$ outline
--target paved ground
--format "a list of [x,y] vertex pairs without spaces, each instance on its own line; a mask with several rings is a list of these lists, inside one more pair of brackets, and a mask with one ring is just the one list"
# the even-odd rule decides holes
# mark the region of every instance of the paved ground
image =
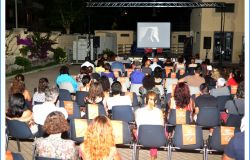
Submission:
[[[50,83],[50,85],[55,85],[55,79],[59,71],[60,66],[49,68],[48,69],[35,72],[27,74],[25,74],[25,81],[27,89],[33,94],[33,89],[37,86],[38,82],[38,80],[42,77],[47,77]],[[172,159],[175,160],[202,160],[203,158],[201,153],[192,153],[175,151],[172,155]],[[32,158],[32,142],[28,142],[24,141],[26,142],[21,142],[21,154],[24,156],[25,160],[31,160]],[[122,159],[127,160],[131,160],[132,158],[132,149],[128,148],[119,148],[119,151],[122,157]],[[141,160],[145,160],[150,159],[149,154],[149,150],[145,149],[141,149],[139,153],[139,159]],[[15,141],[11,140],[10,139],[9,146],[9,150],[10,150],[14,152],[18,152],[17,149],[17,145]],[[167,159],[167,151],[162,150],[158,152],[158,159],[160,160]],[[70,68],[70,73],[73,74],[77,74],[81,66],[77,65],[71,65]],[[209,155],[208,159],[211,160],[217,160],[221,159],[221,155],[217,155],[213,154]],[[8,96],[8,91],[12,78],[7,78],[6,81],[6,94]],[[207,138],[207,133],[208,132],[204,131],[204,138]],[[7,96],[6,97],[6,101],[7,100]]]

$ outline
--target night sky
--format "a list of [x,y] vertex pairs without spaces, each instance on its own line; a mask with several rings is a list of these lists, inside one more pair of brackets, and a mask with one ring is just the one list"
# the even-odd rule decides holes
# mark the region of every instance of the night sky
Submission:
[[[66,3],[72,2],[73,6],[75,10],[80,10],[75,20],[71,26],[71,33],[88,33],[89,31],[92,33],[96,30],[110,30],[115,21],[116,26],[112,29],[121,30],[132,30],[136,31],[137,22],[171,22],[171,27],[172,31],[190,31],[190,18],[191,8],[147,8],[149,7],[141,8],[84,8],[84,0],[63,0],[68,2]],[[23,27],[27,28],[32,31],[44,31],[59,30],[64,32],[63,27],[59,23],[55,23],[60,16],[55,17],[58,13],[58,7],[56,4],[62,2],[59,0],[18,0],[18,10],[19,18],[18,16],[19,27]],[[14,28],[15,26],[14,0],[6,1],[6,29]],[[43,8],[35,8],[33,3],[39,4]],[[31,15],[29,20],[27,20],[27,14]],[[175,0],[174,2],[181,1],[179,0]],[[153,1],[148,0],[149,3]],[[163,2],[162,0],[157,2]]]

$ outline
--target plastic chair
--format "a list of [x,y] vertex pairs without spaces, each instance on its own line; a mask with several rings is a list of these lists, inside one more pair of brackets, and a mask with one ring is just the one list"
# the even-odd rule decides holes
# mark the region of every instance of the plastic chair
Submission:
[[72,121],[70,121],[70,133],[71,137],[70,138],[74,141],[79,144],[83,142],[84,140],[84,135],[87,129],[88,125],[90,122],[90,120],[84,119],[72,119]]
[[198,151],[204,150],[203,145],[203,137],[202,128],[198,126],[194,125],[176,125],[175,130],[175,131],[172,143],[170,147],[170,149],[168,154],[170,160],[171,158],[173,149],[185,150],[189,150]]
[[217,99],[217,105],[220,111],[225,111],[225,105],[227,101],[231,99],[231,96],[229,95],[225,96],[220,96],[216,97]]
[[82,91],[77,91],[76,94],[76,100],[75,98],[76,103],[80,106],[85,106],[85,101],[84,103],[85,96],[86,98],[88,96],[88,92]]
[[217,107],[200,107],[199,110],[199,112],[197,116],[196,124],[198,125],[206,128],[210,128],[215,127],[220,125],[220,113]]
[[134,122],[134,113],[131,106],[127,105],[119,105],[121,106],[116,105],[118,106],[113,106],[112,109],[112,120],[119,120],[129,123]]
[[98,116],[101,115],[105,115],[106,117],[106,112],[104,106],[101,104],[88,104],[86,107],[86,118],[89,119],[93,119]]
[[[14,120],[6,119],[7,131],[8,135],[8,139],[13,138],[15,138],[17,142],[18,150],[20,153],[21,151],[20,144],[20,140],[30,139],[34,140],[34,137],[28,125],[24,122],[18,121],[19,120]],[[8,142],[7,144],[7,150],[8,148]]]
[[80,118],[81,116],[80,112],[80,108],[78,104],[76,102],[72,101],[63,101],[63,105],[60,107],[64,107],[68,114],[68,120],[71,120],[75,118]]
[[63,101],[71,101],[72,100],[71,95],[69,91],[65,89],[59,89],[59,95],[58,99],[60,103],[61,104],[59,104],[61,108],[63,105]]
[[190,124],[191,122],[190,115],[190,111],[179,109],[170,109],[168,123],[169,124],[173,126],[177,125],[178,124]]
[[23,156],[19,153],[13,153],[12,151],[13,160],[24,160]]
[[134,143],[133,152],[133,156],[135,159],[139,159],[139,149],[140,147],[155,148],[167,148],[167,139],[165,135],[165,130],[164,126],[160,125],[140,125],[138,131],[138,138],[137,143]]
[[241,122],[242,116],[239,115],[229,114],[228,118],[226,122],[226,126],[230,126],[238,128],[240,128],[241,124]]
[[[234,127],[222,126],[220,127],[216,127],[213,132],[212,136],[209,138],[208,139],[207,146],[205,146],[205,158],[203,159],[207,160],[208,158],[208,153],[216,152],[223,153],[224,149],[236,132],[239,132],[239,130]],[[222,130],[225,130],[223,134]]]

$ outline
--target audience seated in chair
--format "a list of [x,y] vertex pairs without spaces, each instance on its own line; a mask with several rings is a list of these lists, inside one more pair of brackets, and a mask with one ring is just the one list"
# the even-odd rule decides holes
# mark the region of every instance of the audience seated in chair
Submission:
[[49,82],[47,78],[41,78],[39,79],[38,88],[37,90],[34,94],[32,100],[32,105],[39,104],[40,102],[40,104],[45,102],[45,90],[48,89]]
[[78,89],[78,85],[76,81],[69,73],[69,68],[66,66],[62,66],[60,69],[60,74],[56,79],[56,84],[60,87],[58,88],[64,89],[68,89],[71,93],[75,93]]
[[49,136],[45,138],[39,138],[34,142],[36,155],[40,157],[54,158],[61,159],[67,159],[76,160],[78,155],[74,141],[70,140],[62,139],[61,137],[62,133],[67,131],[69,130],[69,126],[64,114],[58,111],[54,111],[54,112],[49,113],[44,123],[43,128],[46,133],[50,135]]
[[9,101],[9,106],[6,114],[6,118],[12,120],[16,120],[27,123],[28,124],[30,128],[32,133],[35,134],[38,130],[37,125],[34,124],[33,119],[32,120],[33,115],[32,111],[25,106],[25,100],[23,94],[19,93],[14,93],[16,94],[11,95]]
[[[158,108],[156,106],[157,94],[153,91],[148,91],[145,100],[145,107],[137,109],[135,112],[135,119],[138,129],[140,126],[141,125],[160,125],[164,126],[164,120],[162,111]],[[153,148],[150,150],[151,159],[156,159],[157,157],[157,149]],[[135,134],[138,135],[137,131]]]
[[103,116],[98,116],[92,121],[90,125],[89,125],[84,137],[84,141],[80,146],[79,154],[82,159],[90,160],[95,159],[107,159],[120,160],[121,158],[116,148],[115,143],[115,139],[112,126],[110,121],[107,117]]

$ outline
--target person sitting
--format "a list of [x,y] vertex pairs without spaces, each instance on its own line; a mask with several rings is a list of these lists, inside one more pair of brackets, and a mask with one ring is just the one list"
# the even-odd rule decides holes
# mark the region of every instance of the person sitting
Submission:
[[200,76],[201,72],[201,68],[200,67],[196,67],[194,71],[194,75],[190,75],[186,76],[178,81],[181,82],[188,82],[186,83],[190,86],[197,87],[201,87],[199,86],[203,83],[205,83],[205,79],[204,78]]
[[64,114],[58,111],[54,111],[49,114],[48,115],[44,123],[43,128],[43,129],[49,136],[45,138],[39,138],[35,140],[34,144],[36,148],[36,152],[37,156],[42,157],[50,158],[63,159],[67,159],[76,160],[77,158],[77,152],[76,147],[74,141],[70,140],[62,139],[61,137],[62,133],[66,132],[69,130],[69,126]]
[[[207,84],[205,83],[204,83],[200,85],[200,92],[201,96],[200,94],[197,98],[196,96],[195,103],[195,115],[197,115],[199,112],[199,108],[204,107],[217,107],[217,100],[213,95],[212,97],[209,93],[209,88]],[[195,116],[194,116],[195,117],[194,119],[195,121],[197,117]]]
[[173,67],[174,65],[174,64],[171,59],[170,57],[167,57],[165,62],[164,65],[166,67]]
[[32,117],[33,116],[32,111],[25,106],[25,100],[23,94],[19,93],[14,93],[16,94],[11,95],[9,101],[9,106],[7,110],[6,117],[8,119],[12,120],[16,120],[27,123],[29,126],[33,134],[37,133],[38,130],[37,125],[34,124]]
[[[135,113],[135,119],[137,127],[138,128],[141,126],[139,125],[164,125],[164,120],[162,111],[158,108],[156,106],[157,98],[157,94],[153,91],[148,91],[145,98],[145,106],[136,110]],[[156,159],[157,157],[157,149],[151,147],[150,152],[151,159]],[[138,135],[138,130],[133,134]]]
[[121,159],[120,155],[117,150],[115,144],[115,138],[113,133],[113,129],[110,120],[105,116],[97,116],[91,123],[88,127],[84,137],[84,142],[80,144],[79,150],[79,154],[82,159],[87,160],[93,160],[95,159],[100,160],[119,160]]
[[56,79],[56,84],[60,87],[58,88],[62,88],[59,86],[61,86],[66,83],[70,83],[72,86],[73,87],[73,91],[70,90],[70,92],[76,92],[78,89],[78,85],[76,81],[69,73],[69,68],[66,66],[62,66],[60,69],[60,74]]
[[182,56],[180,57],[179,57],[177,62],[175,63],[174,68],[174,69],[176,73],[181,69],[187,70],[186,69],[186,67],[184,62],[184,58]]
[[111,96],[107,98],[107,108],[108,110],[112,110],[112,107],[118,105],[127,105],[132,106],[132,102],[130,96],[126,95],[122,95],[122,86],[120,82],[118,81],[114,82],[111,86]]
[[234,76],[235,78],[235,74],[233,70],[229,73],[228,81],[227,79],[226,86],[237,86],[238,84],[235,79]]
[[161,67],[156,67],[153,72],[154,78],[155,87],[157,87],[159,89],[160,93],[160,97],[164,96],[164,93],[163,84],[165,84],[165,80],[163,78],[163,71]]
[[230,94],[229,88],[226,86],[225,87],[226,81],[224,78],[219,78],[216,83],[216,88],[211,90],[210,89],[210,94],[215,97],[222,96],[229,96]]
[[194,71],[197,66],[198,66],[195,62],[195,58],[191,58],[191,63],[188,65],[187,70],[189,75],[194,75]]
[[34,105],[38,103],[44,103],[45,101],[45,90],[48,89],[49,85],[48,87],[49,82],[47,78],[40,78],[39,81],[38,85],[38,89],[34,94],[32,100],[32,105]]
[[125,71],[125,68],[122,62],[120,62],[118,56],[117,56],[115,60],[117,61],[112,62],[111,66],[111,70],[113,71],[118,70],[121,72],[122,75]]
[[245,85],[244,87],[244,81],[242,81],[239,85],[235,96],[233,100],[228,100],[225,105],[226,112],[229,114],[239,115],[243,115],[244,114],[245,106],[245,97],[244,99],[245,95],[244,89]]
[[111,73],[111,67],[109,63],[105,63],[104,66],[105,71],[103,72],[101,72],[100,76],[107,76],[107,77],[112,79],[113,80],[114,79],[114,75],[112,71]]
[[139,96],[140,95],[139,90],[139,89],[142,85],[142,81],[145,75],[141,70],[141,66],[140,66],[139,62],[135,62],[136,69],[130,74],[130,78],[131,82],[130,92],[135,92],[137,96],[138,95]]
[[80,91],[84,91],[88,92],[90,87],[91,81],[92,83],[90,76],[88,75],[86,75],[82,77],[82,86],[80,87],[79,88]]
[[86,100],[84,100],[86,104],[100,104],[105,105],[104,100],[104,96],[103,89],[101,83],[97,82],[93,82],[95,83],[91,83],[89,90],[89,94],[88,95],[85,99]]
[[150,67],[152,70],[153,71],[154,71],[156,67],[160,67],[161,69],[161,67],[158,63],[159,60],[158,57],[154,57],[153,60],[153,64],[150,65]]
[[[15,94],[15,93],[19,93],[23,94],[23,95],[25,99],[25,105],[30,108],[33,108],[31,107],[32,105],[32,98],[31,98],[29,90],[27,90],[24,82],[24,79],[23,74],[21,77],[20,73],[19,75],[15,77],[15,78],[11,84],[11,86],[9,90],[9,96]],[[21,78],[22,76],[23,78]]]
[[88,75],[88,67],[86,66],[84,66],[80,68],[80,72],[75,78],[78,83],[80,83],[82,81],[82,77],[86,75]]
[[149,60],[150,59],[146,60],[145,64],[142,68],[142,72],[146,75],[151,75],[152,71],[151,67],[150,69],[151,61]]

